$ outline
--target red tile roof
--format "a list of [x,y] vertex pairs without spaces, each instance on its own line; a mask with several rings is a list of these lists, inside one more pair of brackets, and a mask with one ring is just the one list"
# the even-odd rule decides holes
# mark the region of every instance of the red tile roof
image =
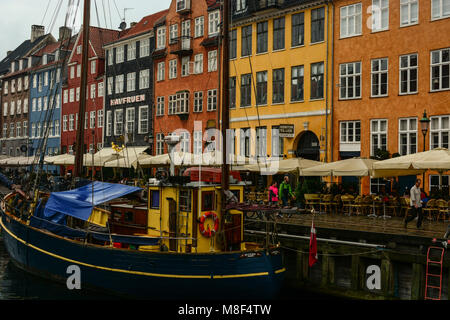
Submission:
[[149,31],[153,29],[155,22],[159,20],[159,19],[167,14],[169,10],[167,9],[147,16],[141,19],[136,25],[129,29],[127,33],[119,38],[119,40],[122,40],[134,37],[141,34]]
[[104,58],[105,54],[103,48],[104,44],[110,43],[116,41],[119,37],[120,32],[115,30],[107,29],[96,27],[91,26],[89,32],[89,37],[91,44],[99,58]]

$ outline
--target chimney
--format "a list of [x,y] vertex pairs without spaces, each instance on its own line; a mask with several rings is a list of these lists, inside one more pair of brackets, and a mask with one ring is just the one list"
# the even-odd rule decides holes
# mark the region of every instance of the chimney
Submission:
[[45,35],[45,28],[44,26],[36,25],[32,25],[31,28],[31,36],[30,40],[32,43],[37,39],[42,36]]
[[59,37],[58,41],[62,41],[70,39],[70,38],[72,34],[72,29],[67,27],[63,27],[65,26],[59,28]]
[[8,51],[7,52],[7,56],[8,56],[13,52],[10,50]]
[[138,23],[136,22],[131,22],[130,27],[131,28],[132,28]]

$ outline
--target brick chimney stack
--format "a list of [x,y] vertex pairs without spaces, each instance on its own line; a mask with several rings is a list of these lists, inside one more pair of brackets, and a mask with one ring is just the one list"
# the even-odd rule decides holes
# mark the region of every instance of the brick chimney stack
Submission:
[[59,28],[59,37],[58,41],[69,40],[72,34],[72,29],[67,27],[63,27],[65,26]]
[[44,26],[36,25],[32,25],[31,28],[31,36],[30,40],[32,43],[37,39],[42,36],[45,35],[45,28]]

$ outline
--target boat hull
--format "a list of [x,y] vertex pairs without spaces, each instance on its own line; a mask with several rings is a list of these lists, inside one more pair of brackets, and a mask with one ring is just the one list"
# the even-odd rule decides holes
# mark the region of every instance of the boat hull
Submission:
[[65,284],[71,281],[72,272],[69,266],[78,266],[80,278],[81,287],[93,289],[124,297],[167,300],[186,299],[192,300],[203,299],[272,299],[277,297],[283,280],[284,272],[281,253],[278,249],[270,252],[256,251],[250,254],[241,252],[198,254],[192,253],[150,252],[96,246],[62,238],[27,225],[2,211],[0,223],[2,228],[5,247],[14,263],[24,270]]

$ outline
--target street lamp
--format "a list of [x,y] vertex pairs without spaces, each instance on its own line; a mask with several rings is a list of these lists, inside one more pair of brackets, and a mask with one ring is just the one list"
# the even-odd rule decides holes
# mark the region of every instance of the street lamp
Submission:
[[[420,121],[421,130],[423,134],[423,150],[425,153],[426,147],[425,149],[426,143],[426,136],[429,128],[430,120],[427,116],[426,111],[425,109],[421,120]],[[423,174],[423,189],[425,186],[425,171]]]

